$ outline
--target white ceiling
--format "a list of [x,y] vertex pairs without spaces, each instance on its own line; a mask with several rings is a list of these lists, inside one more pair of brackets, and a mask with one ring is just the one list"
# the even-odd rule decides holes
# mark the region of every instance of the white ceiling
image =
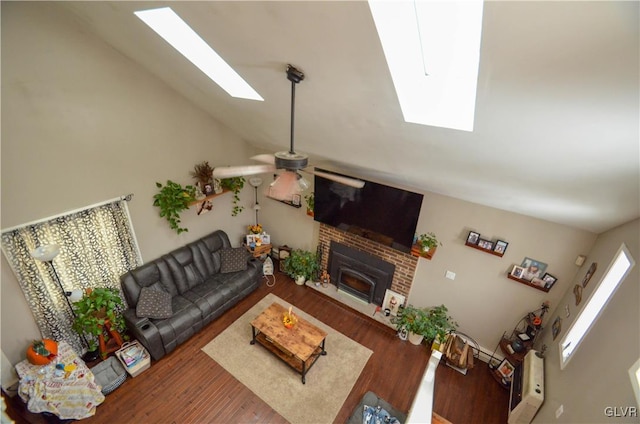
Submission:
[[[212,2],[64,2],[60,5],[73,12],[81,22],[123,54],[137,62],[239,134],[261,152],[285,151],[289,143],[290,84],[284,70],[289,62],[305,72],[307,78],[296,87],[295,149],[351,175],[424,191],[430,191],[599,233],[640,216],[639,65],[639,2],[485,2],[480,68],[474,132],[466,132],[404,123],[367,3],[363,1],[308,2],[304,1]],[[264,103],[231,98],[133,15],[132,11],[170,5],[264,97]]]

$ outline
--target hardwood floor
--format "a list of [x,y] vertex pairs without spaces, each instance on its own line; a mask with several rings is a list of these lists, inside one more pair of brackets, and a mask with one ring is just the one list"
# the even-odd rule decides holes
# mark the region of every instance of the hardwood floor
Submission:
[[[296,285],[286,276],[277,273],[277,282],[271,289],[262,284],[260,288],[164,358],[152,364],[151,368],[135,378],[129,378],[99,406],[95,416],[84,420],[87,424],[104,423],[287,423],[284,419],[233,377],[201,350],[205,345],[267,294],[271,292],[289,302],[370,349],[374,352],[335,420],[336,423],[344,423],[367,391],[372,391],[406,413],[411,405],[429,358],[429,353],[424,345],[414,346],[397,338],[393,330],[311,289]],[[485,363],[480,362],[465,376],[446,366],[443,361],[436,372],[434,411],[454,424],[471,423],[506,423],[509,394],[492,379]],[[48,422],[40,415],[19,411],[20,407],[10,405],[9,412],[18,423],[39,423]]]

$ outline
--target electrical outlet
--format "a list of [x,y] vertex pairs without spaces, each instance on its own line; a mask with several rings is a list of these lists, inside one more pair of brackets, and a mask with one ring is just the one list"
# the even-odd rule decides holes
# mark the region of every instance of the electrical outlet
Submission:
[[445,277],[448,279],[453,280],[455,280],[456,275],[455,273],[450,271],[446,271]]
[[555,415],[557,420],[558,419],[563,413],[563,405],[560,405],[556,411]]

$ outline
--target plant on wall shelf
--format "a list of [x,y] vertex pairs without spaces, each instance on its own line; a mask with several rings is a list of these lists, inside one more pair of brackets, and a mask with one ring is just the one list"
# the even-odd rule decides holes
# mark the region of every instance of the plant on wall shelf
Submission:
[[199,182],[202,190],[204,190],[204,186],[212,183],[213,177],[212,178],[213,168],[209,165],[208,161],[204,161],[194,166],[194,170],[191,172],[191,176]]
[[312,192],[304,196],[304,198],[306,202],[307,210],[307,214],[310,216],[314,216],[314,207],[315,205],[314,192]]
[[442,243],[438,241],[436,235],[432,232],[430,232],[425,234],[421,234],[418,238],[417,243],[425,253],[432,249],[438,246],[442,246]]
[[221,179],[221,186],[226,189],[232,191],[234,196],[233,201],[234,206],[232,210],[232,216],[236,216],[244,210],[243,206],[239,205],[240,198],[239,197],[239,193],[244,186],[245,182],[246,181],[244,177],[234,177],[228,178]]
[[164,217],[169,223],[171,229],[176,230],[178,234],[188,231],[188,229],[180,227],[180,215],[182,211],[188,209],[191,202],[195,201],[195,187],[188,185],[183,187],[179,184],[169,180],[164,186],[156,181],[156,186],[161,190],[154,197],[153,205],[160,209],[160,217]]

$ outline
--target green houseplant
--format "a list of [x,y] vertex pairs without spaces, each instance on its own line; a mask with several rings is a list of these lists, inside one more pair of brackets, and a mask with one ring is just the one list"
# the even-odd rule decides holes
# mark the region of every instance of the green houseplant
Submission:
[[118,290],[114,288],[95,288],[87,290],[81,299],[73,304],[73,309],[76,316],[73,325],[73,329],[82,335],[85,335],[89,344],[89,350],[96,350],[98,346],[98,338],[102,333],[107,341],[109,336],[108,332],[102,330],[106,321],[120,333],[125,331],[126,325],[123,317],[121,311],[124,306]]
[[300,249],[296,249],[292,251],[290,256],[285,259],[284,264],[284,269],[287,274],[296,281],[297,284],[302,285],[307,280],[312,279],[320,268],[320,266],[315,253]]
[[315,203],[314,196],[314,192],[312,192],[304,196],[304,198],[306,202],[307,211],[307,215],[314,217],[314,207]]
[[426,308],[417,308],[409,305],[396,317],[392,318],[392,323],[396,325],[398,332],[403,328],[409,332],[409,340],[414,344],[420,344],[423,339],[431,343],[437,336],[441,340],[445,340],[447,334],[456,329],[458,325],[448,314],[448,309],[443,305]]
[[154,197],[153,205],[160,209],[160,217],[164,217],[169,223],[171,229],[175,230],[179,234],[189,230],[180,226],[180,215],[182,211],[188,209],[191,202],[195,202],[195,187],[188,185],[183,187],[179,184],[169,180],[164,186],[156,181],[156,186],[161,190]]
[[227,189],[233,192],[233,202],[234,206],[232,210],[232,216],[236,216],[243,211],[244,207],[238,204],[240,200],[239,193],[244,186],[245,182],[246,181],[244,177],[233,177],[231,178],[227,178],[221,179],[221,184],[222,188]]
[[417,244],[420,246],[422,251],[427,252],[431,249],[433,249],[438,246],[442,246],[442,243],[438,241],[437,236],[432,232],[420,235],[417,240]]

